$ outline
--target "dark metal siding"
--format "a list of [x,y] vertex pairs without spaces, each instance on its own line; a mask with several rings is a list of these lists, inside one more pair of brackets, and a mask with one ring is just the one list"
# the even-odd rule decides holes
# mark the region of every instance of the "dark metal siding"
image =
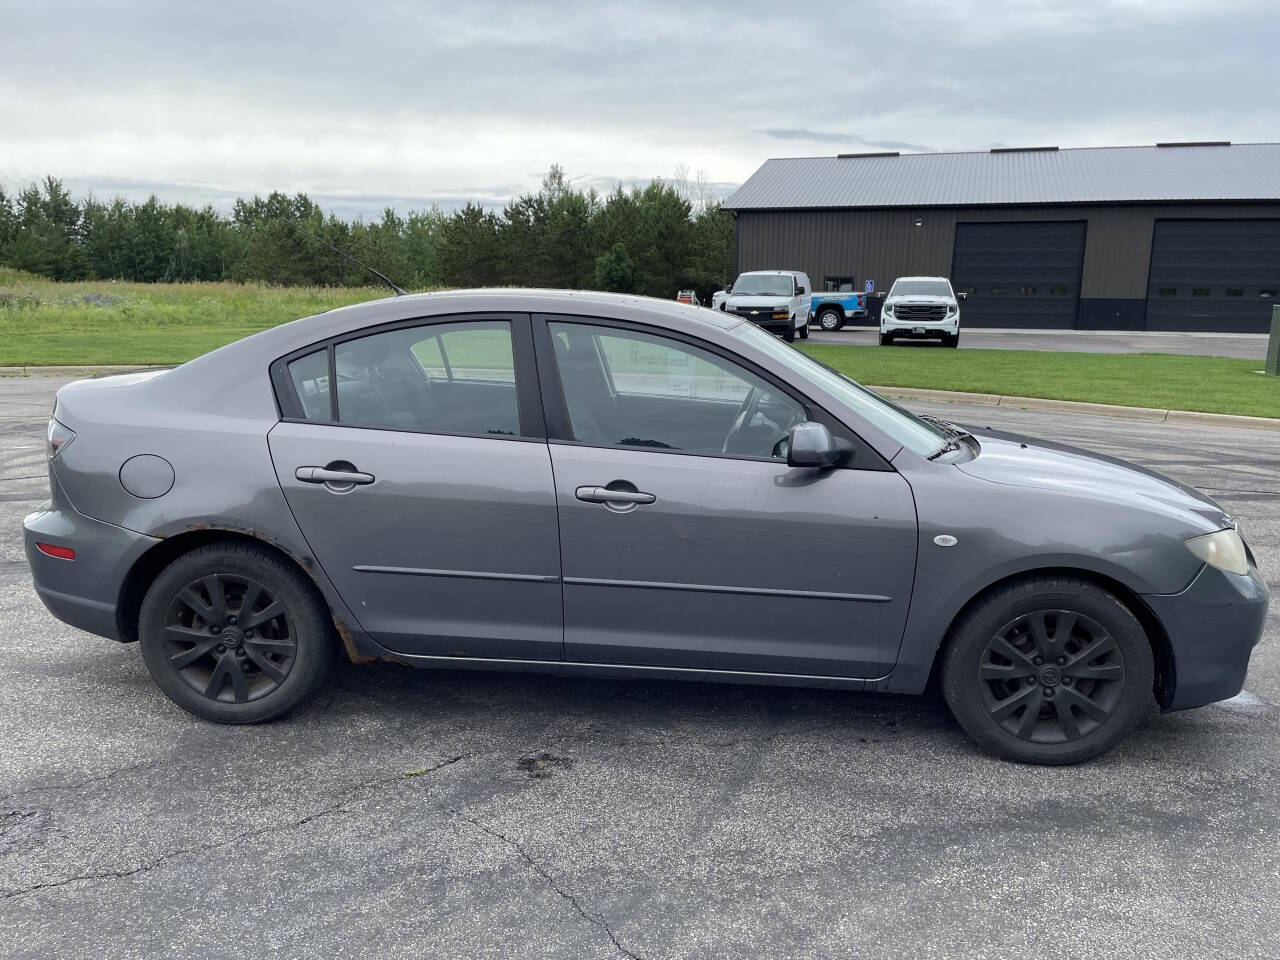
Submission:
[[[859,281],[874,279],[877,289],[886,289],[895,277],[906,275],[951,275],[957,222],[1087,220],[1087,237],[1081,281],[1081,326],[1139,326],[1146,299],[1154,224],[1158,218],[1233,219],[1277,218],[1280,214],[1279,202],[1268,204],[1195,204],[1059,205],[1028,207],[971,207],[805,211],[740,211],[737,222],[739,271],[762,269],[795,269],[805,271],[820,290],[825,276],[856,276]],[[1139,317],[1138,321],[1107,321],[1111,317]],[[1085,314],[1103,316],[1101,320],[1085,322]],[[1087,310],[1092,306],[1105,305],[1106,310]]]

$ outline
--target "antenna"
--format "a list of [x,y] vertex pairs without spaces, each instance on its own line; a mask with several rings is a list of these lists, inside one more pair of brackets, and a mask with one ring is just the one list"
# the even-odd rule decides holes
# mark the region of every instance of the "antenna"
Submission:
[[279,218],[289,223],[302,233],[311,239],[327,247],[335,253],[348,259],[372,274],[392,289],[397,296],[407,295],[407,291],[402,288],[384,274],[360,260],[350,253],[317,236],[296,220],[283,215]]

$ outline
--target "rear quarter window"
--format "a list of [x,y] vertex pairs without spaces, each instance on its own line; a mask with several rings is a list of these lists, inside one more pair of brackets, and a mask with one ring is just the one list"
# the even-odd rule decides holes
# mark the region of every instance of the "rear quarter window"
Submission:
[[321,349],[288,363],[289,377],[299,401],[306,419],[321,420],[331,420],[331,408],[328,357],[326,348]]

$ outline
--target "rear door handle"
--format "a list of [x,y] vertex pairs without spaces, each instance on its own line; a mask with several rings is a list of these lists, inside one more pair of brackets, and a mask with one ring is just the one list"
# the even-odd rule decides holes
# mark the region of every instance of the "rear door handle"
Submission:
[[656,501],[656,496],[650,493],[635,491],[612,489],[601,486],[579,486],[575,492],[576,498],[584,502],[603,503],[651,504]]
[[297,480],[310,483],[323,483],[364,485],[373,483],[375,478],[372,474],[357,472],[330,469],[316,466],[299,466],[294,473]]

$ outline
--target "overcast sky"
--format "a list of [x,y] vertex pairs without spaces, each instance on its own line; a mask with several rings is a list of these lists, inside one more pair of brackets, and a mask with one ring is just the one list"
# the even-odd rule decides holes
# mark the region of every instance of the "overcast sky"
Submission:
[[876,150],[967,150],[999,145],[1114,145],[1185,139],[1280,140],[1277,51],[1280,46],[1280,5],[1274,0],[1093,0],[877,2],[555,3],[216,0],[65,3],[60,0],[0,0],[0,184],[8,190],[51,172],[79,191],[228,206],[231,197],[273,190],[302,191],[342,214],[373,214],[383,207],[457,206],[469,198],[500,206],[559,162],[574,181],[602,188],[700,170],[718,194],[745,180],[765,158]]

